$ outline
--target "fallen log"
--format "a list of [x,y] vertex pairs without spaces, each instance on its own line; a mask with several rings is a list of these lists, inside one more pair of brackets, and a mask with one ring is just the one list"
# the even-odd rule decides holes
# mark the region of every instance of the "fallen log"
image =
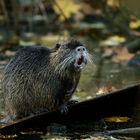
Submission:
[[136,127],[134,128],[130,128],[122,129],[107,131],[108,136],[109,135],[136,135],[140,136],[140,127]]
[[39,128],[44,128],[51,123],[59,123],[67,125],[68,124],[87,120],[89,121],[93,121],[107,117],[116,116],[125,116],[132,117],[134,116],[136,107],[140,104],[140,84],[137,84],[111,93],[97,97],[92,99],[77,103],[68,107],[69,111],[67,115],[62,115],[59,111],[49,112],[27,117],[7,125],[3,126],[1,126],[0,131],[0,133],[15,133],[26,130],[26,129],[30,128],[34,129]]

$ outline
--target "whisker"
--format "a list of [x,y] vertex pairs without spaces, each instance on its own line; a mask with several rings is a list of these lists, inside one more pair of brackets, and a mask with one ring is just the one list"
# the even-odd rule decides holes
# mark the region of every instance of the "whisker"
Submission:
[[64,64],[60,66],[62,67],[59,67],[59,72],[63,72],[61,71],[64,70],[66,66],[68,59],[67,61],[63,63]]
[[97,67],[96,66],[94,62],[93,55],[92,55],[88,53],[87,54],[87,59],[89,63],[93,65],[93,67]]
[[66,60],[64,64],[63,63],[63,68],[65,68],[68,64],[68,62],[73,58],[71,57],[70,56],[68,60],[67,58],[67,62]]
[[66,63],[70,58],[71,60],[71,56],[67,57],[65,60],[64,58],[64,62],[63,60],[59,65],[60,66],[64,65],[64,63]]
[[93,56],[91,54],[87,53],[87,58],[88,62],[93,63],[93,59],[92,61]]
[[57,69],[60,73],[63,69],[65,69],[68,63],[68,61],[72,59],[73,58],[69,55],[66,59],[63,60],[65,61],[63,61],[57,66],[56,71]]
[[91,62],[96,64],[99,63],[101,59],[101,55],[96,53],[90,54],[88,52],[90,59],[93,61]]

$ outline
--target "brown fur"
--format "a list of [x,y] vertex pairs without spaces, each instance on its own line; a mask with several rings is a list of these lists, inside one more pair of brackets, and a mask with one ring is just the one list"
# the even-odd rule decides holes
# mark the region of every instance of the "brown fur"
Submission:
[[74,50],[77,46],[81,46],[82,44],[75,40],[69,40],[56,45],[55,49],[49,49],[42,47],[34,46],[36,47],[27,47],[19,50],[6,67],[4,73],[3,81],[4,97],[5,108],[7,112],[11,119],[15,119],[23,117],[32,114],[30,113],[35,113],[41,110],[46,109],[50,111],[57,109],[62,105],[66,105],[70,99],[78,84],[81,72],[76,70],[73,65],[74,61]]

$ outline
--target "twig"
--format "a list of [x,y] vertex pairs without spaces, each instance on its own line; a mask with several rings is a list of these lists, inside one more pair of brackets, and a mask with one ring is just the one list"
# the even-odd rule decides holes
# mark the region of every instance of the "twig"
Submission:
[[119,135],[127,134],[140,135],[140,127],[136,127],[134,128],[129,128],[116,130],[107,131],[107,135],[108,133],[109,135],[112,134],[121,134]]
[[66,21],[67,19],[67,18],[64,13],[63,11],[56,1],[57,0],[53,0],[53,2],[59,10],[64,18]]
[[9,23],[9,21],[8,14],[6,9],[4,0],[1,0],[2,9],[5,16],[7,22]]

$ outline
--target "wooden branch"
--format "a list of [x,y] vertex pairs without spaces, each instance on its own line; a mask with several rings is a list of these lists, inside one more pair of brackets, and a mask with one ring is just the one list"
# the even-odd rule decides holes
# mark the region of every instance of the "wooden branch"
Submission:
[[[88,122],[92,122],[111,116],[132,116],[136,107],[140,102],[139,98],[140,88],[140,84],[137,84],[111,93],[101,96],[88,100],[77,103],[68,107],[69,110],[67,114],[64,115],[60,113],[60,111],[49,112],[38,114],[24,118],[23,118],[12,123],[1,127],[0,129],[0,133],[3,134],[7,134],[16,133],[27,130],[32,128],[34,131],[35,129],[39,130],[39,127],[43,132],[44,128],[43,130],[44,127],[46,131],[46,126],[50,125],[50,123],[58,123],[66,125],[71,124],[75,124],[75,122],[81,123],[85,121],[86,119]],[[104,132],[102,132],[108,135],[115,134],[131,134],[135,133],[135,135],[140,135],[140,127],[136,128],[126,129],[120,129],[121,133],[119,130]],[[137,122],[138,126],[139,122]],[[119,100],[119,105],[118,103]]]
[[64,12],[57,2],[55,1],[57,0],[53,0],[53,2],[59,10],[62,15],[63,16],[66,21],[67,19],[67,18],[64,13]]
[[127,135],[127,134],[131,135],[129,134],[134,135],[140,135],[140,127],[137,127],[133,128],[129,128],[116,130],[107,131],[107,134],[112,135],[112,134],[116,134],[119,135],[117,134],[122,135]]
[[4,0],[1,0],[0,3],[1,1],[2,11],[3,12],[7,23],[9,23],[8,13],[7,12]]

